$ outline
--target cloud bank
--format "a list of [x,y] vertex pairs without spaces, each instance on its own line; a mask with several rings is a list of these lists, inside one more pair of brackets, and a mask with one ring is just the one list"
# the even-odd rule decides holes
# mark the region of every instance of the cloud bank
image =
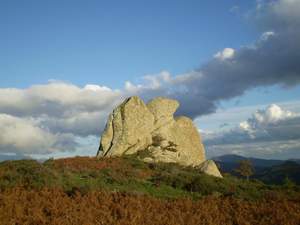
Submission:
[[[0,131],[0,152],[13,152],[17,153],[24,152],[30,154],[51,152],[76,149],[76,137],[99,136],[106,120],[108,113],[125,98],[131,95],[139,95],[146,100],[161,95],[177,99],[182,103],[178,113],[190,116],[194,118],[214,112],[220,101],[242,95],[245,91],[253,88],[274,85],[280,85],[284,87],[292,87],[300,84],[300,32],[299,28],[300,22],[300,0],[279,0],[277,1],[259,1],[255,10],[251,12],[249,18],[254,21],[261,32],[260,38],[255,42],[239,49],[226,48],[215,54],[210,61],[198,69],[178,76],[173,76],[165,70],[156,75],[145,76],[143,84],[134,84],[128,81],[123,90],[113,90],[107,87],[92,84],[81,87],[71,84],[60,82],[53,82],[43,85],[34,85],[26,89],[18,89],[12,88],[0,89],[0,116],[1,120]],[[253,130],[253,123],[249,121],[243,125]],[[273,134],[278,129],[273,127]],[[255,129],[253,135],[258,135]]]
[[256,10],[250,13],[249,19],[252,19],[258,26],[259,30],[263,29],[260,37],[256,42],[244,47],[237,49],[227,48],[215,54],[213,59],[198,69],[186,74],[173,77],[168,77],[159,75],[152,78],[152,85],[146,87],[138,86],[134,87],[147,99],[157,94],[161,94],[178,99],[182,103],[181,112],[194,118],[200,115],[207,114],[215,111],[220,101],[243,95],[245,91],[258,87],[278,85],[284,88],[299,85],[300,81],[300,47],[299,43],[300,39],[300,29],[299,31],[300,18],[299,14],[300,10],[300,0],[280,0],[278,1],[265,2],[260,1],[257,6]]
[[51,153],[57,150],[68,150],[66,149],[72,150],[75,146],[74,138],[72,134],[60,133],[53,134],[45,129],[40,128],[37,124],[35,120],[27,119],[23,119],[4,114],[0,114],[0,151],[6,153],[11,152],[19,154],[33,153]]
[[120,91],[96,85],[87,85],[81,88],[74,85],[60,82],[50,82],[49,84],[43,85],[34,85],[27,89],[16,89],[10,88],[4,89],[0,89],[0,153],[6,153],[8,152],[30,154],[46,154],[58,151],[72,151],[77,147],[76,137],[86,137],[90,135],[95,135],[99,136],[105,122],[106,118],[112,107],[119,103],[122,99]]
[[239,154],[250,156],[266,157],[271,158],[271,157],[284,158],[300,157],[300,135],[299,131],[300,127],[300,114],[285,110],[274,103],[266,108],[256,111],[250,118],[245,121],[240,122],[238,126],[228,130],[217,132],[203,133],[204,142],[210,155]]

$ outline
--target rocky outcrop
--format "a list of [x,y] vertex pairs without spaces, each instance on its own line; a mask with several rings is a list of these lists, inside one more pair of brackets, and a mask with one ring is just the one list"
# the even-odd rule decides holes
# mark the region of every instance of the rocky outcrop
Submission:
[[142,160],[149,162],[172,162],[187,166],[198,166],[205,161],[205,151],[199,134],[191,119],[182,116],[174,118],[174,114],[179,106],[179,103],[175,100],[159,97],[152,100],[146,105],[138,96],[134,96],[127,99],[110,114],[106,127],[102,135],[99,150],[97,154],[98,157],[117,156],[136,153]]
[[100,147],[98,152],[98,156],[119,156],[125,154],[130,154],[135,153],[140,150],[147,148],[151,144],[152,140],[150,131],[154,129],[154,117],[145,104],[139,97],[131,97],[118,106],[109,117],[106,127],[102,135],[101,140]]
[[202,163],[198,166],[197,167],[200,171],[209,175],[210,175],[221,178],[223,177],[220,172],[218,168],[213,160],[206,160],[206,161]]

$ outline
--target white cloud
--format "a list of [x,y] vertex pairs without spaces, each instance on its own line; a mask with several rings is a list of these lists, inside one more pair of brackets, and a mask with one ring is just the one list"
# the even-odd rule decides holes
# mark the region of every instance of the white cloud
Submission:
[[97,92],[98,91],[105,91],[109,92],[113,91],[109,88],[105,86],[101,86],[92,84],[89,84],[85,85],[83,89],[85,90],[89,90]]
[[77,137],[86,137],[90,135],[100,136],[101,131],[104,126],[107,115],[124,97],[124,93],[122,93],[118,90],[112,90],[108,87],[89,84],[82,88],[75,85],[56,81],[41,85],[34,85],[26,89],[16,89],[10,88],[4,89],[0,89],[0,152],[4,152],[9,151],[15,153],[24,153],[45,154],[62,151],[73,151],[75,147]]
[[260,38],[261,38],[262,41],[266,41],[271,37],[275,35],[275,32],[271,31],[267,31],[263,33]]
[[46,130],[39,127],[37,122],[33,119],[23,119],[4,114],[0,114],[0,152],[3,153],[12,153],[10,152],[26,154],[37,153],[50,153],[68,147],[69,150],[73,150],[76,144],[73,140],[72,134],[53,134]]
[[250,129],[255,129],[258,127],[264,126],[270,124],[275,124],[281,121],[293,118],[297,116],[297,114],[287,110],[282,109],[282,108],[275,104],[272,104],[269,106],[264,110],[258,110],[253,114],[252,118],[242,122],[240,125],[241,129],[243,127]]
[[67,117],[57,118],[59,117],[46,117],[40,116],[40,124],[46,127],[53,132],[69,132],[74,134],[78,136],[85,137],[90,135],[94,135],[99,136],[104,127],[109,111],[104,110],[100,111],[89,112],[87,111],[74,113],[74,114]]
[[213,56],[216,58],[222,60],[230,59],[234,57],[235,50],[231,48],[226,48],[222,50],[223,51],[218,52]]
[[34,85],[26,89],[0,89],[0,112],[1,112],[13,115],[30,115],[28,116],[44,114],[51,116],[59,116],[71,114],[75,111],[91,111],[102,110],[106,107],[114,104],[120,97],[120,91],[116,90],[112,90],[108,88],[95,85],[89,85],[81,88],[72,84],[62,83],[50,83],[43,85]]
[[125,84],[125,91],[129,92],[130,93],[135,93],[139,91],[139,90],[143,88],[143,86],[141,85],[135,85],[130,82],[131,81],[126,81]]
[[244,155],[255,155],[261,157],[270,157],[273,153],[275,157],[280,155],[285,156],[293,155],[289,152],[293,151],[293,154],[300,156],[300,148],[295,154],[296,146],[300,146],[300,135],[299,131],[300,127],[300,114],[286,110],[275,104],[273,104],[262,110],[258,110],[248,119],[241,122],[236,126],[230,129],[212,132],[203,132],[203,139],[210,154],[227,154],[237,152]]

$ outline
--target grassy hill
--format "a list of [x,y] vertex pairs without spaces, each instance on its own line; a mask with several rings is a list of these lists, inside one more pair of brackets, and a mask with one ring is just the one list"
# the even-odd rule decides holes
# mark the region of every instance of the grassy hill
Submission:
[[[139,160],[134,156],[119,158],[110,158],[100,159],[85,157],[80,157],[52,160],[48,160],[42,163],[32,160],[7,161],[0,163],[0,218],[1,224],[133,224],[263,224],[300,224],[300,188],[296,185],[268,185],[256,180],[248,181],[225,174],[224,179],[208,176],[193,168],[164,163],[145,163]],[[279,207],[269,207],[270,203]]]

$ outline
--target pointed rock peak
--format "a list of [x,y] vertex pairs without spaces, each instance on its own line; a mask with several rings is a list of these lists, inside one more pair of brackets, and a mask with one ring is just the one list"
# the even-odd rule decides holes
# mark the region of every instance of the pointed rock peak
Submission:
[[123,102],[120,106],[127,104],[135,104],[139,105],[141,104],[145,105],[145,104],[142,99],[138,96],[132,96],[130,97],[129,97],[123,101]]
[[176,111],[179,106],[179,102],[175,100],[162,97],[158,97],[148,102],[147,106],[151,113],[154,115],[155,119],[156,120],[157,120],[162,117],[173,117],[173,115]]

